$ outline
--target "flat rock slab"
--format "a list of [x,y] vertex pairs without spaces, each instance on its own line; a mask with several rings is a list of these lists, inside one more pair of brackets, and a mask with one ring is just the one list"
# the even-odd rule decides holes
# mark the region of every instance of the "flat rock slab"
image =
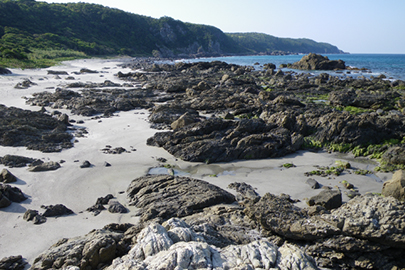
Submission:
[[141,221],[145,221],[156,218],[166,220],[172,217],[183,217],[201,211],[206,207],[212,206],[217,204],[226,203],[232,203],[236,200],[232,194],[216,186],[210,184],[204,181],[191,178],[166,175],[150,175],[134,179],[127,190],[130,205],[135,206],[142,209],[141,217]]

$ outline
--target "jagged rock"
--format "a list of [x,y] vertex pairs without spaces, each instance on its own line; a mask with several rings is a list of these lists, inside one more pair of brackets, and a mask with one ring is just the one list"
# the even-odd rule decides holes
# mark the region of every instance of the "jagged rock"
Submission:
[[206,208],[201,212],[188,216],[182,218],[194,231],[203,237],[208,244],[218,247],[225,247],[231,245],[247,244],[261,238],[260,227],[259,223],[256,222],[249,218],[244,212],[244,208],[235,204],[229,205],[222,204]]
[[55,170],[59,169],[61,167],[59,163],[51,161],[52,162],[44,162],[44,163],[32,166],[30,166],[28,170],[32,172],[39,172]]
[[31,150],[38,150],[44,152],[58,152],[65,148],[69,148],[73,146],[72,141],[73,136],[67,132],[67,126],[53,117],[44,113],[21,109],[13,107],[9,108],[3,105],[0,105],[0,145],[7,146],[24,146]]
[[239,196],[237,196],[237,200],[240,201],[244,200],[245,199],[251,200],[255,202],[259,200],[260,198],[259,194],[256,192],[252,186],[245,183],[239,183],[235,182],[228,185],[228,188],[234,189],[238,192]]
[[95,70],[91,70],[87,68],[82,68],[81,70],[80,68],[80,73],[99,73],[99,72]]
[[328,210],[334,209],[340,207],[342,204],[342,197],[341,192],[339,189],[335,190],[329,189],[323,189],[319,194],[311,197],[307,202],[309,206],[318,205],[322,206],[323,207]]
[[216,204],[225,203],[233,203],[235,199],[233,195],[219,188],[204,181],[194,179],[186,177],[182,177],[165,175],[147,176],[138,178],[132,181],[127,190],[129,204],[137,207],[142,208],[141,221],[157,218],[165,220],[174,217],[182,217]]
[[383,154],[382,158],[382,162],[388,164],[398,165],[405,164],[405,147],[403,146],[396,146],[390,148]]
[[377,242],[382,244],[404,249],[405,247],[405,238],[403,231],[405,228],[405,204],[391,197],[384,197],[368,194],[355,197],[340,207],[331,211],[331,214],[322,216],[322,218],[335,224],[340,228],[344,234],[363,239],[367,239],[373,242]]
[[131,269],[259,269],[271,269],[279,267],[303,267],[298,269],[317,269],[312,259],[301,250],[295,246],[287,244],[280,248],[263,239],[259,240],[243,245],[230,245],[221,249],[210,245],[205,242],[204,238],[194,231],[184,222],[174,219],[169,219],[166,224],[166,228],[156,223],[151,224],[140,232],[137,237],[137,242],[132,248],[126,256],[114,260],[112,264],[108,269],[122,270]]
[[58,205],[41,206],[41,208],[45,209],[45,211],[43,214],[44,217],[57,217],[67,215],[74,214],[74,212],[65,206],[61,204],[56,204]]
[[109,200],[108,205],[108,211],[111,213],[127,213],[128,211],[129,210],[122,205],[122,204],[117,201]]
[[329,60],[329,58],[328,57],[312,53],[309,54],[304,56],[303,56],[301,60],[292,64],[292,65],[287,66],[290,68],[306,70],[328,70],[345,69],[346,67],[345,62],[341,60]]
[[0,208],[3,208],[8,206],[12,203],[10,202],[15,202],[19,203],[27,199],[27,198],[18,187],[10,187],[12,186],[6,184],[0,183]]
[[253,159],[282,156],[286,154],[294,151],[291,144],[291,134],[287,129],[278,127],[273,124],[267,124],[263,121],[259,119],[244,119],[238,122],[228,121],[216,118],[213,118],[202,122],[189,125],[173,132],[159,132],[147,140],[147,144],[149,145],[162,147],[174,156],[187,161],[198,162],[218,162],[229,161],[237,159]]
[[17,255],[19,256],[14,256],[6,257],[0,260],[0,269],[9,270],[24,270],[27,263],[22,257],[21,255]]
[[113,259],[119,256],[122,256],[127,248],[127,244],[122,241],[124,234],[104,229],[99,230],[94,230],[85,236],[69,239],[63,238],[35,259],[33,264],[30,269],[34,270],[57,269],[64,269],[68,267],[78,267],[81,269],[99,269],[103,266],[110,264]]
[[11,172],[6,169],[3,169],[0,174],[0,182],[7,183],[12,183],[17,181],[17,179]]
[[394,174],[391,180],[387,181],[383,184],[382,193],[382,195],[386,197],[391,196],[401,201],[405,201],[405,173],[403,170],[399,170],[394,173]]

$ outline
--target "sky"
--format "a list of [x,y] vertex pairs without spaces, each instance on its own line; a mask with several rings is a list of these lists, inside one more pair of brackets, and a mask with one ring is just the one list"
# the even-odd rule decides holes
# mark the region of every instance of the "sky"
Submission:
[[268,34],[278,37],[301,38],[308,38],[316,41],[329,43],[346,52],[353,53],[400,53],[405,54],[405,0],[341,0],[337,1],[329,0],[196,0],[86,0],[79,1],[58,0],[47,0],[48,3],[84,2],[99,4],[137,14],[157,18],[166,16],[186,22],[215,26],[225,32],[255,32]]

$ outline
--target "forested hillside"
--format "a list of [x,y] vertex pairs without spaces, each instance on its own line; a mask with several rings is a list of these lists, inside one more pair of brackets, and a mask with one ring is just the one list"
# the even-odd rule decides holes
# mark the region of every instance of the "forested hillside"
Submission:
[[321,43],[308,39],[303,39],[281,38],[265,34],[257,33],[228,33],[227,35],[232,38],[235,42],[245,50],[249,51],[253,54],[257,54],[261,53],[266,54],[287,52],[292,53],[344,53],[337,48],[337,47],[327,43]]
[[[315,52],[339,52],[337,48],[328,44],[321,44],[314,42],[298,42],[292,39],[285,39],[282,43],[278,43],[274,46],[264,34],[225,34],[220,29],[210,26],[186,23],[167,17],[163,17],[159,19],[138,15],[94,4],[78,3],[50,4],[33,0],[0,0],[0,49],[1,63],[9,66],[19,62],[24,62],[28,65],[47,65],[47,59],[58,59],[108,55],[153,56],[167,57],[208,56],[259,53],[268,53],[275,50],[295,52],[309,52],[313,47]],[[300,44],[306,45],[300,51]]]

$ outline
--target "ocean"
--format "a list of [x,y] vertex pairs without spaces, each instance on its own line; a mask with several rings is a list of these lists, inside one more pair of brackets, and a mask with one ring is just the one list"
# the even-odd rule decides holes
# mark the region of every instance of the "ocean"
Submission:
[[[349,74],[340,72],[335,75],[342,76],[349,76],[356,77],[362,75],[366,77],[383,75],[392,80],[405,80],[405,54],[322,54],[332,60],[336,60],[340,59],[346,62],[346,66],[361,68],[365,68],[369,70],[369,72],[355,72],[353,71]],[[280,64],[292,63],[300,60],[304,55],[294,55],[272,56],[266,55],[264,56],[234,56],[226,57],[204,58],[181,60],[187,62],[208,61],[212,61],[216,60],[223,61],[228,63],[249,66],[254,66],[259,69],[261,64],[272,63],[279,67]],[[318,73],[318,71],[310,71],[313,73]],[[259,63],[259,66],[254,64]]]

